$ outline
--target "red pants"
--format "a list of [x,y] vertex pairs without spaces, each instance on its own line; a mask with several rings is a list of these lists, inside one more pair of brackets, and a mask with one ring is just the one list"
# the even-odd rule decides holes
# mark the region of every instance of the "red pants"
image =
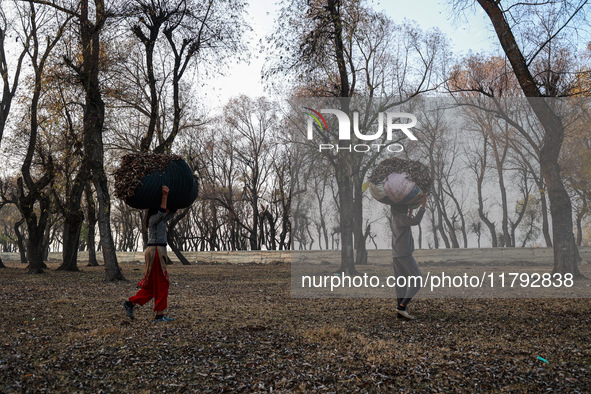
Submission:
[[142,284],[140,289],[135,296],[130,297],[129,301],[135,304],[143,305],[150,301],[153,297],[155,301],[154,311],[159,312],[165,311],[167,307],[167,301],[169,286],[169,281],[163,272],[160,263],[160,258],[156,249],[152,268],[148,280],[140,282],[141,283],[147,282],[147,284]]

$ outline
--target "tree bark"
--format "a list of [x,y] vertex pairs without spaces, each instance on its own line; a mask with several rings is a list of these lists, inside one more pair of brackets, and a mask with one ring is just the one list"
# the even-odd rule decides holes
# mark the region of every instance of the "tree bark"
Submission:
[[83,213],[79,208],[78,210],[66,208],[66,211],[64,217],[62,263],[58,268],[58,270],[72,271],[79,271],[77,264],[77,259],[81,229],[84,217]]
[[353,234],[353,214],[354,210],[352,194],[353,194],[351,176],[348,171],[350,163],[346,160],[347,152],[343,151],[338,153],[339,156],[337,160],[340,163],[336,169],[336,177],[339,195],[339,204],[340,208],[339,212],[341,236],[341,264],[338,272],[342,272],[351,275],[357,274],[354,263]]
[[[548,210],[545,191],[542,191],[540,196],[542,213],[542,230],[547,247],[553,247],[552,238],[549,229]],[[544,190],[545,187],[542,183],[540,190]]]
[[552,220],[552,227],[554,251],[554,266],[553,273],[571,273],[576,277],[583,277],[578,268],[578,264],[581,259],[575,241],[573,233],[572,207],[570,198],[564,186],[560,173],[560,167],[558,163],[558,157],[564,134],[564,130],[559,119],[548,119],[546,123],[560,123],[555,125],[547,124],[545,128],[546,132],[540,156],[540,161],[548,190]]
[[[484,212],[484,203],[482,193],[482,185],[483,185],[486,168],[487,160],[487,135],[484,135],[483,148],[483,154],[480,158],[480,165],[479,167],[477,162],[474,169],[476,173],[477,177],[478,210],[479,216],[481,220],[487,227],[491,235],[491,239],[492,247],[497,247],[498,243],[495,226],[493,222],[488,219]],[[480,172],[477,171],[480,166]]]
[[508,144],[504,145],[501,153],[498,146],[496,137],[491,130],[491,134],[489,139],[492,150],[494,156],[499,184],[499,190],[501,197],[502,219],[501,226],[503,233],[504,245],[502,246],[509,247],[514,246],[509,229],[508,208],[507,194],[504,179],[504,174],[503,167],[508,148]]
[[52,220],[48,220],[48,223],[45,229],[43,237],[43,260],[46,261],[49,259],[49,253],[51,237],[52,229],[53,225]]
[[58,270],[73,271],[79,271],[77,264],[77,260],[80,243],[80,235],[82,226],[84,219],[84,215],[81,206],[82,194],[88,177],[87,164],[83,162],[73,181],[71,188],[67,191],[65,205],[61,210],[64,216],[62,264],[58,268]]
[[431,221],[430,225],[433,236],[434,243],[433,248],[435,249],[439,249],[439,240],[436,217],[435,213],[436,209],[433,207],[434,208],[429,208]]
[[26,264],[27,262],[27,257],[26,252],[25,241],[23,236],[20,230],[20,226],[25,222],[25,218],[20,218],[22,219],[15,223],[14,227],[15,233],[17,237],[17,243],[19,251],[21,264]]
[[36,274],[43,273],[44,264],[43,257],[43,240],[42,231],[40,234],[38,227],[33,225],[32,228],[29,228],[29,240],[27,248],[29,259],[29,264],[26,270],[30,273]]
[[[35,273],[33,274],[43,273],[43,268],[46,267],[43,260],[43,256],[44,250],[43,245],[44,231],[47,224],[49,213],[49,197],[43,193],[37,190],[41,188],[39,184],[35,184],[33,188],[29,192],[29,194],[25,194],[22,177],[18,179],[19,197],[19,207],[27,225],[28,234],[27,251],[27,255],[29,264],[27,268],[29,273]],[[40,205],[40,211],[38,219],[34,209],[34,201],[39,201]]]
[[353,214],[354,220],[354,230],[355,254],[356,252],[355,261],[355,265],[367,265],[367,251],[366,244],[367,236],[364,232],[363,223],[363,202],[362,185],[358,178],[360,177],[354,177],[353,185],[354,191],[354,210]]
[[576,240],[576,244],[579,248],[582,244],[582,238],[583,233],[582,226],[582,217],[585,215],[578,214],[576,217],[576,225],[577,231]]
[[97,195],[97,199],[99,203],[98,220],[99,226],[100,242],[103,255],[103,259],[105,267],[107,281],[124,280],[124,278],[117,261],[116,252],[110,226],[110,199],[107,184],[106,176],[100,167],[100,171],[94,184]]
[[87,238],[88,252],[88,266],[99,266],[96,256],[95,239],[96,234],[95,230],[96,226],[96,207],[94,199],[92,195],[92,191],[90,183],[87,183],[85,190],[85,194],[87,206],[88,240]]

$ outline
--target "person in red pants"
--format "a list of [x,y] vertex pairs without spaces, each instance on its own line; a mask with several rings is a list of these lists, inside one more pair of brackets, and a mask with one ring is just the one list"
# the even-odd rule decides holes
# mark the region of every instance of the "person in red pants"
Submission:
[[124,302],[124,308],[130,319],[134,320],[134,307],[137,305],[144,305],[154,298],[154,309],[155,315],[154,322],[166,322],[175,320],[164,315],[167,306],[167,302],[169,286],[169,278],[166,267],[167,262],[166,241],[166,222],[174,213],[167,210],[167,200],[169,189],[167,186],[162,186],[162,198],[160,207],[156,210],[149,209],[146,218],[146,224],[148,231],[148,240],[147,247],[145,251],[145,271],[143,279],[138,284],[140,288],[136,295],[131,297]]

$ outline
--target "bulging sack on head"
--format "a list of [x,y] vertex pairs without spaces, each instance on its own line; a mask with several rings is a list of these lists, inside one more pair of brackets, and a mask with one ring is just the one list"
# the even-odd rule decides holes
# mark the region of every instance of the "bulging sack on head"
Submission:
[[406,173],[392,173],[384,180],[383,186],[385,193],[392,204],[399,205],[412,205],[421,199],[423,195],[421,189],[417,186],[415,182],[410,179]]
[[375,199],[382,203],[387,204],[392,204],[392,202],[388,197],[385,191],[383,182],[380,182],[376,184],[372,183],[369,184],[369,189],[372,196]]
[[369,186],[370,192],[373,198],[382,203],[390,205],[402,205],[414,208],[420,205],[422,198],[424,194],[418,186],[413,181],[408,179],[406,174],[402,174],[392,173],[382,182],[375,184],[371,182]]
[[146,153],[138,153],[123,156],[119,169],[115,172],[115,189],[117,197],[122,199],[131,207],[139,209],[147,209],[160,206],[162,196],[162,185],[169,186],[170,191],[168,196],[167,207],[172,210],[182,209],[190,206],[197,199],[198,189],[198,183],[187,163],[179,156],[173,155]]
[[373,197],[380,202],[385,204],[407,206],[413,208],[418,207],[424,194],[430,190],[432,183],[432,179],[429,169],[422,164],[416,161],[397,158],[391,158],[383,161],[375,168],[369,178],[370,184],[369,189]]

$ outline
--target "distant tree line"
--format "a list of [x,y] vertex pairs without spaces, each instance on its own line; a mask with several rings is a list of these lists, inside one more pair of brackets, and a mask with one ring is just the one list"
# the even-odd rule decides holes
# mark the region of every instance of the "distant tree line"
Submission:
[[[0,139],[3,161],[0,188],[0,250],[19,253],[31,272],[42,272],[49,249],[63,251],[62,270],[78,270],[77,251],[88,249],[90,264],[97,265],[96,252],[102,252],[108,280],[123,279],[114,251],[140,250],[147,239],[141,213],[112,198],[112,174],[123,154],[144,151],[182,154],[199,179],[199,199],[191,208],[178,212],[168,231],[170,246],[184,264],[183,250],[286,250],[296,248],[341,249],[341,270],[354,274],[356,265],[367,264],[367,246],[376,240],[375,224],[363,215],[369,201],[363,186],[372,168],[384,157],[383,151],[360,155],[331,151],[319,152],[302,138],[306,122],[301,122],[302,102],[306,97],[334,98],[345,114],[359,113],[359,128],[367,133],[374,127],[379,113],[404,109],[423,115],[417,128],[420,138],[402,154],[428,164],[435,183],[420,237],[421,247],[469,247],[469,234],[489,240],[493,247],[528,246],[540,238],[555,249],[555,271],[577,273],[578,249],[588,239],[591,135],[588,129],[589,63],[590,51],[581,43],[586,35],[586,2],[552,1],[537,3],[479,1],[450,3],[470,21],[472,3],[488,17],[498,37],[501,53],[454,56],[446,36],[436,29],[425,31],[412,22],[398,22],[361,0],[282,1],[275,32],[266,37],[264,79],[281,100],[238,96],[219,106],[219,115],[206,113],[194,75],[222,72],[234,59],[249,58],[243,35],[250,29],[244,18],[245,4],[237,0],[113,1],[0,1],[0,73],[4,84],[0,104]],[[463,131],[464,142],[440,110],[426,110],[431,97],[446,99],[474,128]],[[385,145],[401,141],[386,141],[385,134],[376,141]],[[500,221],[490,216],[491,210],[500,212]],[[346,142],[325,140],[343,148]]]

